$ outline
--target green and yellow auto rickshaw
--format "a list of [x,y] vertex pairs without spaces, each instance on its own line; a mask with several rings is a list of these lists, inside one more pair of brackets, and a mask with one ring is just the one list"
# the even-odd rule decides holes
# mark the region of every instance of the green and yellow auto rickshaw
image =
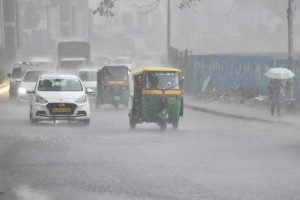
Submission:
[[130,89],[129,78],[130,71],[128,67],[126,66],[104,66],[103,68],[97,71],[97,94],[95,103],[97,108],[101,105],[106,104],[110,104],[114,106],[115,108],[119,108],[120,103],[122,105],[128,106]]
[[167,127],[167,123],[172,124],[174,129],[177,129],[179,121],[180,116],[183,116],[183,106],[182,85],[183,79],[181,76],[181,72],[179,69],[171,68],[147,68],[139,71],[133,74],[133,82],[134,88],[133,95],[131,101],[131,106],[129,116],[130,120],[130,126],[133,130],[136,126],[136,124],[145,122],[152,123],[157,123],[161,128],[161,130],[165,130]]

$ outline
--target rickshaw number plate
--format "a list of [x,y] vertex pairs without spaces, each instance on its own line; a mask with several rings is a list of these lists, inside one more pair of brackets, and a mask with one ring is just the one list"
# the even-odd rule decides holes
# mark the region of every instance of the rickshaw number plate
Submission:
[[167,98],[168,105],[169,104],[175,104],[176,102],[176,98],[174,97],[171,97]]
[[52,111],[54,113],[71,113],[71,108],[53,108]]

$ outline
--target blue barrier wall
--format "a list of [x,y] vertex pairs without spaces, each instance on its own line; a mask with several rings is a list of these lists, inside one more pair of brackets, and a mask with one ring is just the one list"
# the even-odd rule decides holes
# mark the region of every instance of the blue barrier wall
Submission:
[[[211,83],[214,88],[222,90],[232,90],[237,88],[240,86],[256,86],[260,91],[261,95],[266,95],[267,91],[266,87],[268,79],[263,75],[269,68],[276,67],[287,67],[288,63],[287,59],[281,59],[270,56],[263,56],[241,55],[193,55],[192,58],[192,88],[193,92],[200,92],[204,82],[211,75]],[[298,90],[299,91],[295,91],[297,96],[300,100],[300,87],[299,76],[300,60],[295,61],[296,71],[295,85]]]

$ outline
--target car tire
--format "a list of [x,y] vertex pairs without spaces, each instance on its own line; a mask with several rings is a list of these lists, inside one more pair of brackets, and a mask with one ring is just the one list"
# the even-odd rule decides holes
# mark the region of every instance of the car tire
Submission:
[[9,98],[12,100],[17,98],[16,94],[12,91],[10,89],[9,94]]
[[33,125],[37,124],[37,120],[33,119],[33,117],[30,111],[30,117],[29,115],[30,119],[30,123]]
[[83,125],[87,126],[90,125],[90,119],[85,119],[87,120],[82,120]]

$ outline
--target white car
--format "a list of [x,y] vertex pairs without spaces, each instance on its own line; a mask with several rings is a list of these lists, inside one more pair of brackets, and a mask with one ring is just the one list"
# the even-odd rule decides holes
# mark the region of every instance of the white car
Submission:
[[47,75],[47,74],[40,76],[36,87],[34,91],[32,91],[33,97],[30,104],[30,120],[33,124],[39,121],[48,120],[54,121],[59,120],[68,120],[69,122],[74,120],[83,122],[87,126],[90,122],[90,104],[85,91],[83,85],[81,81],[77,76],[73,75]]
[[25,101],[29,101],[30,99],[30,95],[26,92],[28,91],[32,91],[36,88],[35,87],[40,75],[47,73],[50,73],[50,71],[40,70],[34,70],[30,69],[26,71],[23,76],[20,84],[18,88],[18,101],[20,102]]
[[96,98],[97,86],[97,70],[95,69],[83,69],[79,71],[78,71],[77,75],[81,80],[84,86],[86,91],[88,91],[88,96],[90,99],[94,99]]

